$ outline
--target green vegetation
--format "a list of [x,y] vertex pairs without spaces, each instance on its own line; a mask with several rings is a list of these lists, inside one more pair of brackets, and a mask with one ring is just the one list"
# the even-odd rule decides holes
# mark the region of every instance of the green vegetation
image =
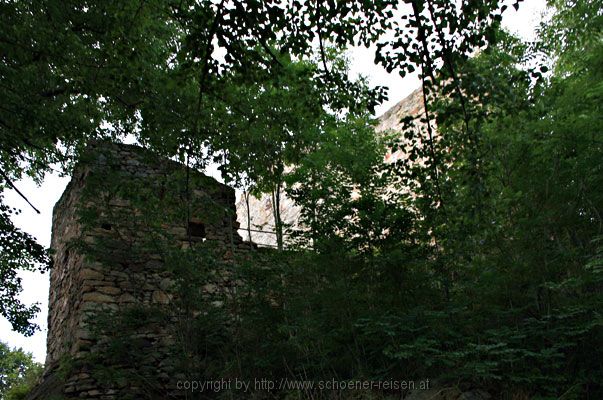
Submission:
[[42,365],[33,361],[31,354],[27,353],[20,349],[10,349],[4,342],[0,342],[0,398],[7,400],[19,400],[24,399],[27,393],[34,387],[43,370]]
[[[177,157],[191,168],[203,168],[209,160],[219,163],[225,179],[249,192],[271,194],[276,204],[283,188],[301,207],[305,230],[286,243],[280,216],[275,212],[279,251],[288,246],[290,251],[256,252],[252,258],[224,264],[201,245],[187,250],[169,248],[169,240],[160,251],[177,277],[181,313],[176,324],[178,368],[195,379],[215,377],[372,380],[436,378],[446,384],[482,388],[501,398],[603,398],[603,141],[601,137],[603,84],[603,10],[595,0],[548,1],[555,13],[542,25],[535,43],[523,43],[499,27],[504,6],[497,1],[463,1],[458,9],[448,0],[408,1],[399,10],[395,1],[306,2],[296,1],[175,2],[169,1],[78,2],[45,0],[38,2],[3,2],[0,6],[0,79],[0,188],[14,187],[25,173],[39,178],[52,162],[67,170],[90,139],[134,135],[142,144],[162,155]],[[420,70],[426,114],[405,120],[406,130],[377,138],[373,133],[369,113],[386,97],[383,88],[370,88],[365,80],[351,81],[341,49],[356,43],[377,45],[375,62],[403,75]],[[48,264],[47,252],[11,224],[8,207],[0,207],[0,277],[0,311],[20,332],[33,333],[29,320],[36,310],[20,304],[17,270]],[[236,296],[205,297],[200,290],[215,269],[228,271],[239,285]],[[128,343],[118,337],[110,351],[97,357],[118,357],[122,365],[135,367],[146,343]],[[121,335],[152,322],[147,311],[133,310],[121,320],[111,317]],[[409,158],[385,166],[380,159],[386,147],[403,148]],[[144,216],[149,226],[159,227],[162,209]],[[124,379],[106,370],[95,360],[104,379]]]

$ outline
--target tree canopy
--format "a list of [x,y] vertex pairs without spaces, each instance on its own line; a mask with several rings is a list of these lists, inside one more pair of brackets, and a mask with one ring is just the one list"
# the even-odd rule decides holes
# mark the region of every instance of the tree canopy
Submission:
[[[0,189],[18,189],[18,180],[27,174],[38,179],[54,164],[67,173],[87,143],[95,139],[135,137],[141,145],[198,169],[216,162],[228,182],[258,193],[270,193],[276,203],[284,190],[302,209],[298,252],[258,256],[268,270],[238,269],[249,293],[267,293],[271,295],[222,300],[240,315],[238,330],[228,339],[221,334],[231,327],[219,318],[194,326],[221,345],[222,352],[186,354],[219,368],[235,358],[239,374],[288,371],[296,376],[324,377],[327,370],[341,377],[437,376],[448,382],[485,387],[510,396],[598,397],[601,393],[602,284],[603,192],[601,110],[603,58],[601,5],[595,0],[548,1],[553,10],[533,43],[524,43],[500,27],[505,9],[521,7],[520,1],[476,0],[287,1],[70,1],[40,0],[0,2]],[[351,79],[342,51],[353,45],[376,46],[374,62],[402,76],[418,70],[425,112],[404,119],[405,131],[375,136],[371,114],[387,96],[386,88],[372,87],[363,79]],[[0,311],[21,333],[32,334],[31,317],[38,309],[20,304],[18,269],[47,269],[49,253],[10,221],[11,209],[0,202],[0,276]],[[183,288],[202,279],[194,275],[195,253],[179,254]],[[387,148],[404,150],[406,157],[386,165],[381,158]],[[283,248],[283,229],[275,212],[279,248]],[[271,307],[275,297],[282,308]],[[257,352],[252,344],[265,343]]]
[[[345,68],[331,57],[330,46],[343,47],[353,44],[379,44],[376,61],[403,74],[422,65],[432,67],[443,55],[429,36],[445,26],[434,25],[438,20],[449,29],[450,53],[465,58],[475,46],[485,46],[484,34],[500,21],[501,8],[496,0],[480,4],[467,0],[454,9],[445,1],[430,1],[428,10],[422,2],[414,1],[402,4],[392,1],[363,2],[241,1],[179,1],[61,2],[46,0],[33,2],[11,1],[1,3],[2,45],[0,130],[0,169],[4,188],[15,188],[14,181],[26,174],[39,178],[55,162],[67,169],[85,145],[93,138],[135,136],[139,142],[167,156],[178,156],[192,166],[203,166],[212,155],[221,158],[233,172],[241,172],[241,160],[262,162],[262,153],[271,160],[293,161],[270,153],[297,148],[305,140],[302,132],[317,126],[317,113],[342,110],[353,113],[370,111],[386,97],[384,88],[369,89],[362,81],[350,81]],[[11,241],[16,246],[31,247],[3,210],[7,226],[4,232],[14,232]],[[25,265],[48,264],[41,248],[37,247]],[[273,178],[247,171],[255,181],[273,180],[281,167],[276,165],[269,169]],[[2,315],[18,314],[27,319],[16,299],[16,308],[7,306]],[[16,277],[6,273],[8,285],[18,289]],[[396,32],[393,41],[381,40],[383,33]],[[295,96],[295,102],[287,101],[286,96]],[[3,269],[14,271],[14,265]]]

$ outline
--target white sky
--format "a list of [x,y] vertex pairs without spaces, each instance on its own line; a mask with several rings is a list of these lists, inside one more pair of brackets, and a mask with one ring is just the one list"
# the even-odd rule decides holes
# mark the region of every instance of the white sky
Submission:
[[[61,178],[55,173],[47,175],[42,185],[38,187],[28,178],[17,182],[17,186],[42,213],[37,215],[14,191],[7,190],[5,194],[7,204],[21,209],[22,213],[13,218],[14,223],[22,229],[37,238],[38,242],[47,247],[50,245],[52,218],[52,208],[61,195],[70,178]],[[0,316],[0,340],[14,347],[20,347],[33,354],[35,359],[40,362],[45,361],[46,346],[48,293],[49,287],[48,275],[30,272],[21,272],[24,289],[20,299],[27,304],[39,303],[42,310],[34,320],[41,327],[41,331],[28,338],[11,330],[11,324]],[[373,65],[374,49],[354,48],[349,53],[352,64],[352,73],[355,77],[359,74],[367,76],[372,84],[389,87],[389,100],[376,109],[376,115],[381,115],[419,86],[419,81],[415,74],[402,79],[396,74],[389,74],[381,67]],[[517,12],[511,7],[505,12],[503,23],[508,29],[528,40],[533,39],[536,27],[546,6],[545,0],[525,0]]]

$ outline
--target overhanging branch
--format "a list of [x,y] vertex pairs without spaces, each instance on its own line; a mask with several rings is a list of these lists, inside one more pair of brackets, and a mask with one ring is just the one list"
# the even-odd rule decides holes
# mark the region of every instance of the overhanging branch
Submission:
[[11,188],[17,192],[32,208],[32,209],[36,211],[36,213],[41,214],[41,213],[27,198],[14,184],[12,181],[5,172],[1,169],[0,170],[0,174]]

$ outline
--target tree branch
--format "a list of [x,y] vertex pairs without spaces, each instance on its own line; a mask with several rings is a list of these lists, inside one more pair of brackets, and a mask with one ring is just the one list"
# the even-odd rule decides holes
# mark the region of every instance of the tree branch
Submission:
[[433,74],[428,66],[429,56],[429,52],[425,33],[420,18],[420,12],[416,3],[416,1],[412,1],[412,6],[417,25],[419,37],[423,47],[421,66],[422,71],[421,75],[423,100],[427,129],[429,137],[429,144],[432,161],[432,168],[438,197],[442,208],[445,213],[444,203],[439,182],[438,160],[434,145],[434,133],[431,124],[431,120],[429,112],[429,105],[427,97],[426,72],[427,71],[433,82],[434,78]]
[[41,214],[41,213],[27,198],[14,184],[12,181],[5,172],[1,169],[0,170],[0,174],[4,179],[10,187],[11,187],[39,214]]
[[210,51],[211,49],[213,40],[217,31],[218,26],[221,21],[223,14],[224,4],[224,0],[222,0],[216,13],[216,15],[213,21],[206,45],[204,56],[204,61],[202,71],[200,76],[199,85],[199,94],[197,108],[197,112],[194,132],[198,134],[199,117],[204,89],[205,83],[206,78],[209,71],[209,60],[211,57]]
[[259,41],[262,46],[267,52],[270,55],[274,62],[275,62],[281,67],[285,67],[272,51],[263,39],[259,39]]
[[[437,23],[433,6],[431,0],[428,0],[427,3],[431,19],[438,37],[438,39],[442,48],[442,56],[445,64],[453,80],[455,86],[455,90],[460,102],[464,117],[464,121],[466,132],[470,133],[469,123],[470,119],[466,106],[465,98],[461,90],[459,80],[450,57],[450,50],[444,37],[441,29]],[[477,137],[473,136],[477,145]]]
[[330,79],[330,72],[327,65],[326,61],[326,57],[323,42],[321,32],[322,28],[321,25],[320,2],[320,0],[317,0],[316,3],[317,26],[317,35],[319,40],[319,44],[321,55],[323,66],[324,67],[327,78]]

